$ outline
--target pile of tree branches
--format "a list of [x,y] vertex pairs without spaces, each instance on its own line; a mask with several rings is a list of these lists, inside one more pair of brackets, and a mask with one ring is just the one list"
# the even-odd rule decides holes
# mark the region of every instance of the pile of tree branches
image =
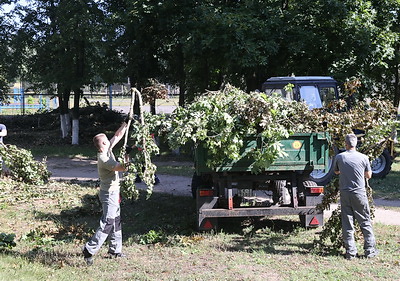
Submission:
[[31,151],[18,147],[14,145],[0,145],[0,157],[4,163],[4,164],[1,170],[2,174],[10,177],[14,180],[25,183],[30,184],[38,185],[46,183],[49,179],[51,174],[47,168],[46,159],[39,161],[35,160],[31,152]]
[[[144,115],[145,123],[134,122],[131,138],[138,150],[136,157],[137,165],[131,168],[132,172],[144,176],[151,186],[155,170],[153,165],[148,167],[141,164],[145,162],[143,156],[148,158],[159,151],[151,137],[153,133],[163,137],[168,143],[171,148],[178,148],[188,143],[205,146],[208,152],[208,160],[207,165],[211,168],[216,167],[226,160],[237,160],[242,157],[251,157],[256,161],[252,168],[252,173],[259,173],[279,157],[285,155],[285,150],[280,146],[280,141],[294,133],[328,132],[331,136],[331,145],[339,148],[344,146],[345,135],[358,130],[363,131],[362,144],[358,150],[367,155],[371,161],[381,154],[386,144],[390,140],[396,121],[396,111],[389,101],[373,100],[369,102],[361,101],[352,107],[344,100],[335,101],[322,108],[310,110],[305,103],[287,100],[277,95],[268,95],[256,92],[247,93],[229,85],[223,90],[205,93],[190,104],[185,107],[179,107],[170,115]],[[337,249],[341,247],[340,207],[325,225],[317,245],[325,247],[327,242],[331,242],[331,247]],[[326,193],[323,203],[317,207],[323,210],[329,208],[330,203],[338,203],[338,182],[335,178],[326,188]],[[264,139],[264,146],[262,150],[258,149],[242,152],[243,141],[247,135],[256,135]],[[126,178],[123,189],[136,198],[138,194],[134,185],[134,177]],[[140,148],[146,146],[147,154],[143,153]],[[372,201],[372,193],[369,188],[369,196]]]
[[363,131],[362,145],[359,149],[362,153],[367,154],[371,160],[380,155],[391,137],[395,124],[396,111],[389,101],[373,100],[369,102],[360,101],[350,108],[345,100],[334,101],[327,106],[322,108],[310,110],[305,103],[283,99],[281,96],[254,92],[247,93],[228,85],[225,89],[204,94],[186,107],[179,107],[168,117],[162,116],[157,120],[158,132],[164,134],[171,148],[177,148],[189,142],[205,145],[209,155],[208,167],[216,167],[226,159],[237,160],[244,155],[239,153],[243,144],[243,139],[248,135],[258,135],[268,141],[262,151],[247,151],[257,161],[252,171],[256,173],[267,167],[278,157],[285,153],[279,141],[294,133],[328,132],[331,136],[332,146],[343,147],[345,135],[358,130]]

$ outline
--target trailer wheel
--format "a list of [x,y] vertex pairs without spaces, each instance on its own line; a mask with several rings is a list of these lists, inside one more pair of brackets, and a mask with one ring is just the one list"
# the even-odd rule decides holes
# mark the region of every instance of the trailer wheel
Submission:
[[286,180],[275,180],[273,183],[273,203],[275,204],[279,203],[281,205],[289,205],[291,202],[291,197],[287,188],[287,184]]
[[379,178],[383,178],[384,177],[390,172],[392,163],[393,161],[388,149],[385,149],[381,155],[379,157],[372,161],[371,165],[372,173],[373,177]]
[[333,166],[334,160],[336,156],[340,151],[339,150],[336,146],[332,146],[334,147],[331,147],[332,156],[330,156],[329,161],[328,167],[328,171],[322,170],[314,170],[310,173],[309,177],[311,181],[313,181],[317,183],[317,185],[327,185],[331,180],[334,175],[334,170]]
[[303,181],[303,185],[306,189],[306,187],[311,187],[318,186],[318,185],[315,181],[311,180],[305,180]]
[[195,200],[196,196],[198,187],[199,188],[212,188],[213,185],[211,177],[208,175],[198,175],[195,173],[194,172],[192,179],[191,186],[192,196]]

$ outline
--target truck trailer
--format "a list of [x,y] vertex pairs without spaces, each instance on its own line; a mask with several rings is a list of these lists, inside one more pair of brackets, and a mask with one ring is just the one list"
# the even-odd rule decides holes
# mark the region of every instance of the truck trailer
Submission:
[[249,136],[245,139],[241,152],[242,157],[237,160],[227,160],[217,167],[211,168],[206,165],[208,156],[207,151],[200,143],[195,149],[195,174],[192,181],[192,189],[193,195],[196,199],[197,213],[197,226],[199,230],[209,230],[218,228],[218,219],[236,217],[255,217],[293,215],[299,216],[303,227],[317,227],[323,225],[323,212],[315,207],[322,202],[324,186],[318,185],[309,179],[310,172],[314,169],[327,169],[329,164],[329,134],[323,133],[309,133],[293,134],[288,138],[280,141],[286,155],[278,158],[261,172],[256,174],[252,173],[253,160],[248,152],[254,149],[263,149],[263,144],[268,141],[259,135]]

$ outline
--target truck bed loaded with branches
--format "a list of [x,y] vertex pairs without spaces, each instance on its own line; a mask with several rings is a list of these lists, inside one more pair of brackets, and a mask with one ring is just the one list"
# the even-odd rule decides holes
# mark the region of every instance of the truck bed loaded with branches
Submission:
[[382,101],[361,102],[349,109],[345,100],[331,99],[319,108],[310,108],[308,103],[283,98],[281,94],[252,92],[246,93],[229,85],[223,90],[204,94],[193,103],[184,108],[178,108],[168,117],[164,116],[157,120],[158,131],[174,149],[188,143],[194,145],[196,172],[193,178],[192,190],[197,202],[199,229],[215,228],[218,217],[245,216],[264,216],[270,214],[290,214],[301,215],[301,220],[305,226],[316,226],[324,223],[320,212],[315,210],[315,206],[322,202],[323,185],[314,181],[311,174],[316,170],[328,170],[331,151],[330,147],[342,147],[345,135],[358,128],[363,130],[362,144],[359,150],[374,159],[382,153],[390,139],[395,120],[395,111],[388,102]]
[[[359,150],[374,159],[382,153],[390,139],[395,120],[395,112],[390,104],[384,101],[360,102],[350,109],[344,100],[332,99],[319,108],[310,108],[306,102],[287,99],[276,93],[246,93],[234,87],[228,86],[220,91],[206,93],[186,107],[179,107],[169,116],[147,116],[148,122],[152,126],[151,130],[167,141],[171,148],[178,148],[189,143],[192,144],[195,155],[196,172],[193,178],[192,190],[197,202],[199,230],[215,228],[218,217],[281,215],[301,215],[301,220],[306,227],[317,226],[323,224],[322,210],[334,201],[322,200],[322,193],[338,194],[327,190],[332,187],[316,183],[310,175],[315,170],[327,170],[328,152],[330,147],[341,147],[344,142],[344,136],[358,128],[363,130],[362,144]],[[319,204],[325,207],[314,208]]]

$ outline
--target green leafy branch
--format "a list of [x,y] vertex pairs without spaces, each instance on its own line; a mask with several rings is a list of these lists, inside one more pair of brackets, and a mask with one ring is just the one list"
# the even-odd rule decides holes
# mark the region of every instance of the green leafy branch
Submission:
[[41,161],[35,160],[31,152],[31,151],[13,145],[9,145],[0,146],[0,156],[3,160],[6,167],[4,173],[8,174],[12,179],[29,184],[33,184],[38,185],[42,184],[48,181],[51,175],[47,168],[46,160],[45,158]]
[[11,248],[16,246],[16,244],[14,240],[15,239],[15,235],[13,232],[12,234],[0,233],[0,249],[2,248],[6,248],[11,249]]
[[[121,162],[127,167],[127,171],[124,174],[121,183],[121,194],[125,197],[131,199],[137,199],[139,196],[139,192],[136,185],[136,178],[138,175],[147,186],[147,199],[151,196],[153,190],[156,167],[151,160],[151,156],[159,153],[159,149],[154,140],[154,134],[150,134],[150,130],[155,128],[157,125],[156,119],[152,119],[153,122],[144,122],[144,115],[141,110],[140,113],[139,120],[133,120],[133,110],[136,96],[139,101],[139,108],[142,109],[142,100],[141,93],[136,89],[132,89],[131,108],[129,114],[130,119],[128,122],[127,130],[125,134],[125,141],[120,153],[119,160]],[[129,138],[129,147],[133,148],[133,154],[128,164],[126,161],[126,150],[128,143]],[[129,133],[129,129],[132,124],[132,129]]]

